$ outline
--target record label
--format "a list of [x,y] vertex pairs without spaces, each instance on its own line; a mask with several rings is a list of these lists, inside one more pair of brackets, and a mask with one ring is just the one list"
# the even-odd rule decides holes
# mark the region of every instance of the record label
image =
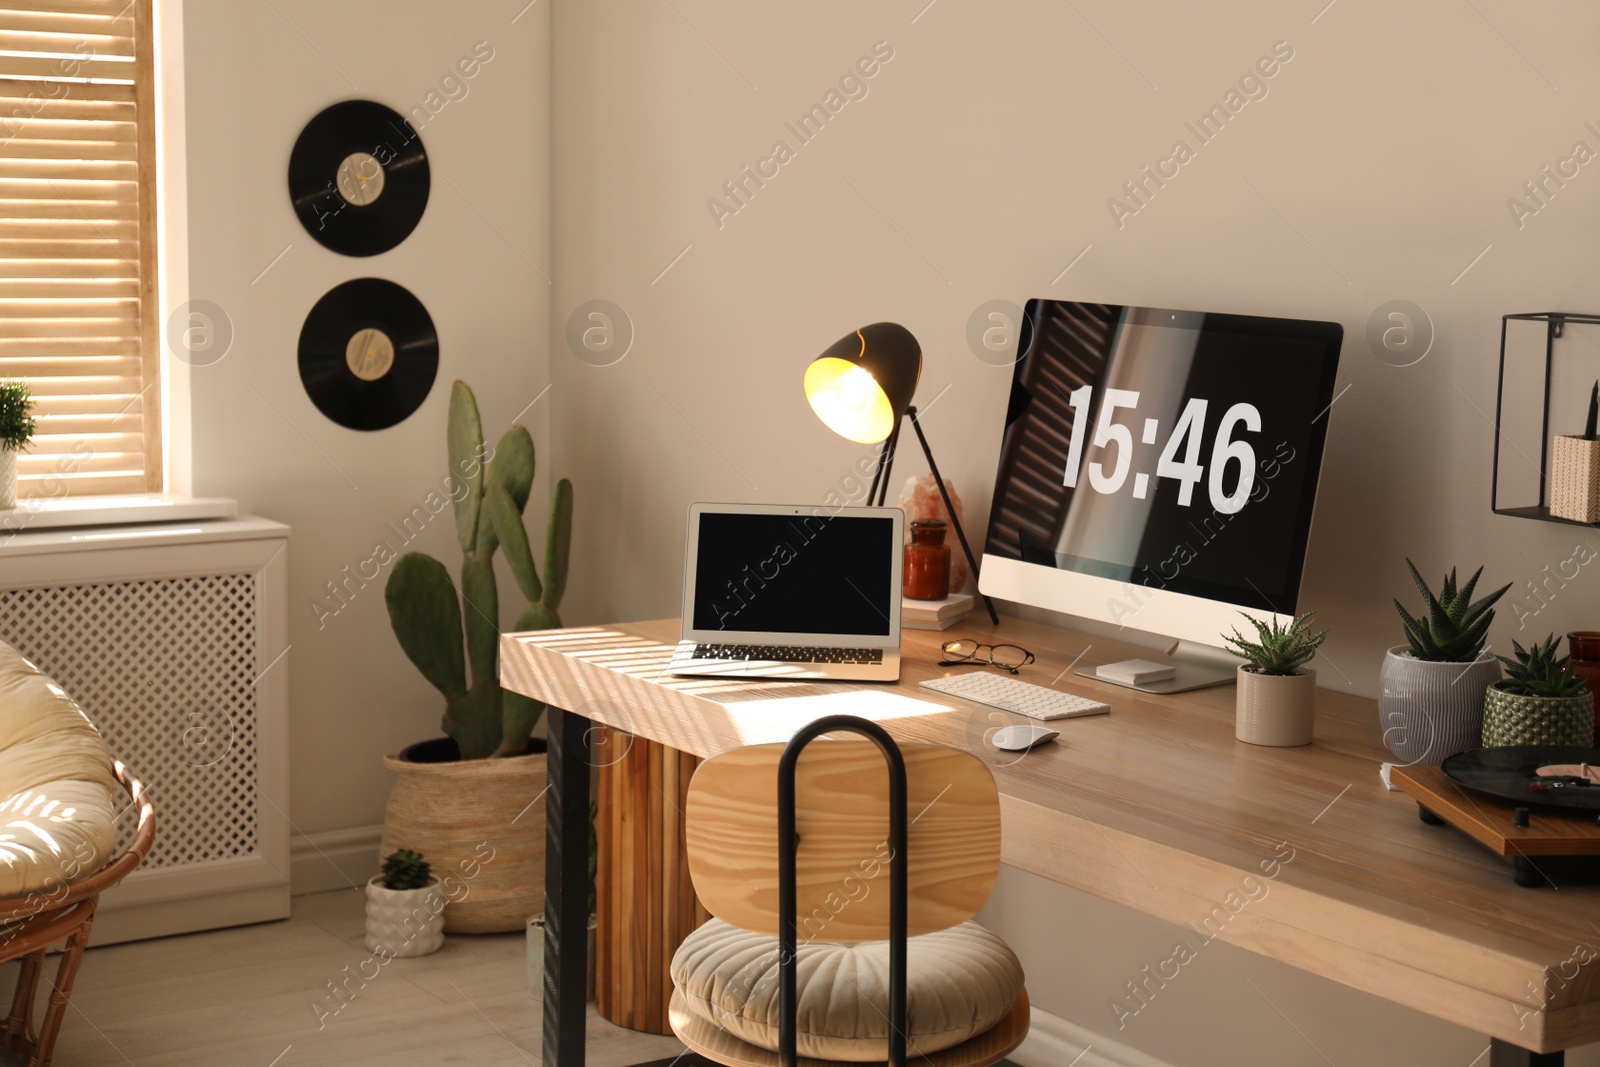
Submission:
[[385,429],[404,420],[421,406],[431,389],[438,368],[438,340],[434,325],[422,303],[405,288],[384,279],[360,278],[344,283],[325,294],[308,313],[299,340],[299,373],[309,398],[324,415],[344,427],[366,431]]
[[354,100],[335,104],[315,116],[302,131],[291,153],[288,171],[289,189],[293,207],[306,230],[321,244],[341,254],[356,256],[376,255],[397,246],[415,229],[425,211],[430,189],[430,171],[427,156],[417,132],[402,115],[374,101]]

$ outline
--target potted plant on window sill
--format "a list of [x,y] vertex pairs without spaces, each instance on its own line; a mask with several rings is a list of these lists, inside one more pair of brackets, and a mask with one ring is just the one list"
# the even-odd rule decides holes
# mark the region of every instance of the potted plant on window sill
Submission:
[[384,860],[381,873],[369,880],[366,886],[365,946],[369,951],[393,958],[409,958],[431,954],[442,947],[445,903],[439,879],[431,874],[430,866],[419,852],[401,849],[392,853]]
[[17,453],[29,445],[36,430],[36,423],[31,413],[35,404],[28,384],[18,381],[0,382],[0,509],[14,508],[17,503]]
[[486,452],[475,396],[458,380],[452,388],[448,430],[452,502],[463,558],[460,595],[443,564],[422,553],[406,553],[396,561],[384,592],[392,627],[404,652],[446,700],[442,724],[446,737],[415,744],[384,760],[399,775],[386,807],[382,849],[387,852],[404,843],[433,857],[435,868],[466,883],[461,899],[452,899],[445,910],[445,930],[462,934],[521,930],[528,916],[543,908],[545,744],[531,736],[545,705],[501,687],[498,676],[499,604],[492,559],[501,546],[526,603],[515,624],[516,632],[560,627],[558,608],[566,586],[573,506],[572,485],[564,478],[556,485],[550,510],[543,581],[534,563],[522,517],[534,477],[534,448],[527,430],[516,425],[503,436],[492,456]]
[[1501,675],[1499,660],[1483,647],[1494,616],[1493,604],[1510,588],[1508,584],[1474,602],[1471,598],[1482,572],[1481,566],[1466,584],[1458,588],[1454,568],[1445,579],[1439,594],[1435,595],[1408,558],[1407,564],[1415,584],[1424,599],[1424,610],[1413,617],[1397,599],[1394,603],[1405,628],[1408,644],[1388,649],[1380,674],[1379,713],[1384,742],[1396,759],[1406,764],[1437,765],[1453,754],[1480,747],[1485,691]]
[[1236,630],[1223,638],[1235,653],[1248,661],[1237,670],[1236,739],[1251,744],[1276,747],[1308,746],[1313,740],[1316,672],[1306,666],[1328,635],[1326,629],[1312,634],[1309,629],[1313,613],[1296,616],[1287,627],[1275,617],[1266,622],[1241,612],[1256,630],[1259,641],[1249,641]]
[[1514,658],[1498,657],[1506,668],[1507,678],[1491,683],[1486,691],[1482,735],[1483,747],[1501,747],[1539,745],[1590,747],[1593,739],[1593,696],[1585,679],[1570,670],[1570,657],[1555,658],[1560,639],[1553,634],[1526,650],[1513,640]]

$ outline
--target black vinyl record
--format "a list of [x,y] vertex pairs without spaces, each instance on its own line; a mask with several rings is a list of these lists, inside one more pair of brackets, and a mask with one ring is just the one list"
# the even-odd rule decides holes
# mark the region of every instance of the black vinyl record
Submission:
[[362,277],[342,284],[326,293],[309,312],[300,335],[298,355],[299,372],[306,391],[317,408],[330,419],[347,428],[368,431],[385,429],[402,421],[419,408],[430,392],[438,368],[438,339],[432,319],[420,301],[406,289],[388,280]]
[[430,174],[427,156],[416,130],[397,112],[373,101],[353,100],[331,105],[306,124],[291,153],[288,171],[289,189],[294,209],[307,231],[318,241],[334,251],[351,256],[372,256],[394,248],[412,232],[424,213],[430,190]]
[[1540,779],[1539,770],[1550,766],[1587,764],[1600,768],[1600,749],[1563,746],[1521,746],[1482,749],[1461,753],[1447,758],[1440,767],[1443,773],[1460,785],[1518,803],[1587,811],[1600,810],[1600,785],[1581,786],[1562,778]]

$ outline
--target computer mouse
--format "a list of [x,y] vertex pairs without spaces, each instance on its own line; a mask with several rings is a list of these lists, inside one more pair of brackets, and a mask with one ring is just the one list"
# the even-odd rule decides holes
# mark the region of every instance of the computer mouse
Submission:
[[1059,736],[1059,731],[1044,726],[1029,724],[1019,724],[1000,728],[992,734],[990,741],[997,749],[1009,751],[1023,751],[1052,740]]

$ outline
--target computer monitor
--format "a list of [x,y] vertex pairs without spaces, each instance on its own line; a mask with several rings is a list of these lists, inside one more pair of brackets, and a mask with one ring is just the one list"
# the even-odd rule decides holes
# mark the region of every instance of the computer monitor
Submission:
[[[1032,299],[1021,327],[980,580],[984,594],[1214,648],[1237,625],[1249,631],[1239,611],[1290,618],[1299,608],[1301,580],[1334,389],[1343,328],[1334,323]],[[1171,693],[1231,680],[1231,672],[1179,663],[1177,679],[1138,687]]]

